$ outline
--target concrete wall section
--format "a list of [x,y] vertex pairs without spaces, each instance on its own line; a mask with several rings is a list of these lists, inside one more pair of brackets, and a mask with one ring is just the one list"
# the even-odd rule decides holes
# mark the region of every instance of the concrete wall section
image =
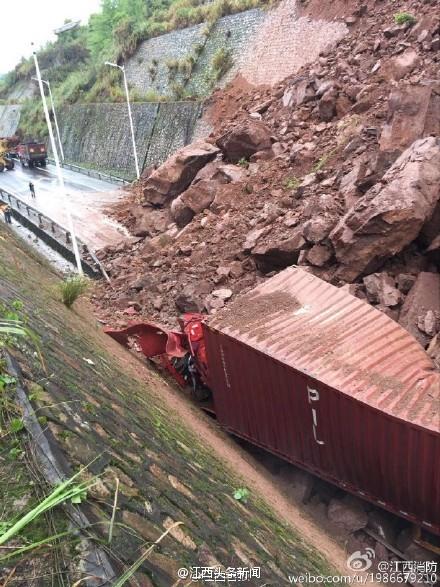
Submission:
[[315,61],[321,52],[333,46],[349,32],[345,22],[339,21],[313,20],[307,17],[299,16],[296,0],[282,0],[275,9],[268,11],[267,16],[262,25],[256,32],[243,57],[240,69],[243,76],[251,83],[257,85],[263,84],[274,85],[300,69],[303,65]]
[[0,137],[9,137],[15,134],[19,124],[21,111],[21,105],[5,105],[0,107]]
[[[63,108],[60,114],[61,134],[66,160],[73,163],[92,166],[102,170],[108,170],[131,179],[135,177],[135,169],[126,103],[119,104],[99,104],[75,105]],[[202,106],[197,102],[179,102],[177,103],[138,103],[132,105],[136,144],[140,165],[158,164],[164,161],[175,150],[191,141],[195,124]]]
[[212,62],[217,52],[223,48],[230,52],[233,66],[219,82],[222,86],[232,79],[241,68],[243,57],[256,32],[265,20],[267,13],[259,9],[254,9],[248,11],[224,17],[218,20],[211,31],[203,50],[195,66],[191,77],[186,87],[187,91],[191,94],[201,96],[208,95],[212,90]]
[[143,93],[152,92],[162,96],[169,96],[173,94],[171,86],[173,82],[178,83],[183,83],[183,74],[177,74],[171,80],[167,63],[184,59],[194,54],[195,45],[204,43],[207,38],[203,35],[204,23],[184,29],[175,31],[143,42],[134,56],[127,61],[126,66],[127,79],[130,85]]
[[166,158],[179,148],[191,142],[193,138],[194,129],[197,121],[202,111],[202,104],[199,102],[177,102],[175,103],[160,103],[157,114],[153,131],[151,135],[148,148],[145,154],[144,166],[160,163],[166,160]]

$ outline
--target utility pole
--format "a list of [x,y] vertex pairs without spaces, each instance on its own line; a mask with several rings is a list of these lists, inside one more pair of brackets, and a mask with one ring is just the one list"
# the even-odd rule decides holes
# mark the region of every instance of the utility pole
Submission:
[[135,139],[133,122],[131,109],[128,86],[125,71],[125,67],[109,62],[105,62],[106,65],[120,69],[123,73],[124,85],[126,96],[127,105],[129,118],[133,149],[137,179],[141,178],[140,177],[140,172],[137,153]]
[[79,251],[72,218],[66,192],[63,175],[57,150],[51,123],[44,90],[43,83],[37,57],[36,51],[33,49],[33,55],[36,71],[36,75],[43,104],[43,108],[50,139],[52,149],[54,157],[60,191],[62,196],[68,223],[68,228],[71,235],[73,249],[79,276],[84,274],[83,273]]
[[[51,108],[53,113],[56,132],[62,161],[64,162],[64,153],[61,140],[58,122],[56,114],[54,102],[49,81],[41,79],[42,83],[46,85],[48,88],[51,104]],[[38,82],[38,78],[32,77],[33,80]]]

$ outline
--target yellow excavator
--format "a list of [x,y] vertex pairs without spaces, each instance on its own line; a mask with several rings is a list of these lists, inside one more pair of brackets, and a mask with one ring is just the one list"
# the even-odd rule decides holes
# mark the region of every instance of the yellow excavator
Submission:
[[6,170],[10,170],[14,169],[15,164],[9,153],[12,146],[10,139],[6,138],[0,138],[0,172],[3,172],[6,168]]

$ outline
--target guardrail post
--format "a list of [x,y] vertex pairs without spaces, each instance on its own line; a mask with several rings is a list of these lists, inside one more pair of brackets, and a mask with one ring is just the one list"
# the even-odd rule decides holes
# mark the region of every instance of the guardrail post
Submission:
[[54,222],[51,222],[51,230],[54,235],[55,233],[55,226]]
[[70,244],[71,242],[71,237],[70,232],[66,231],[66,237],[65,239],[67,244]]
[[30,216],[30,211],[29,206],[26,206],[26,211],[28,216]]
[[42,228],[43,228],[43,223],[42,214],[40,213],[38,213],[38,217],[39,227]]

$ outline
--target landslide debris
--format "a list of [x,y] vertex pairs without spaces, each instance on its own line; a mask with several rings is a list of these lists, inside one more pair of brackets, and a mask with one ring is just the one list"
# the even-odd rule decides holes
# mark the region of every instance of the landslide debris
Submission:
[[[395,15],[409,10],[404,1],[387,2],[375,1],[338,4],[338,16],[349,26],[349,34],[334,47],[322,52],[317,60],[273,87],[251,87],[239,76],[226,88],[214,93],[204,115],[214,129],[208,139],[214,154],[178,195],[171,190],[143,193],[150,180],[135,185],[125,204],[112,211],[138,238],[98,253],[111,274],[112,286],[99,285],[95,300],[101,320],[116,325],[142,318],[172,325],[181,311],[192,310],[214,313],[231,299],[290,264],[300,264],[325,280],[344,287],[398,321],[402,308],[411,305],[412,321],[424,346],[435,345],[440,328],[439,289],[426,303],[416,286],[421,274],[438,275],[440,259],[439,155],[440,151],[440,21],[437,2],[415,1],[409,9],[414,18],[398,25]],[[174,165],[172,157],[154,173],[173,173]],[[177,156],[191,161],[192,144]],[[407,327],[406,312],[402,312],[402,324]],[[319,18],[326,17],[321,5]]]

